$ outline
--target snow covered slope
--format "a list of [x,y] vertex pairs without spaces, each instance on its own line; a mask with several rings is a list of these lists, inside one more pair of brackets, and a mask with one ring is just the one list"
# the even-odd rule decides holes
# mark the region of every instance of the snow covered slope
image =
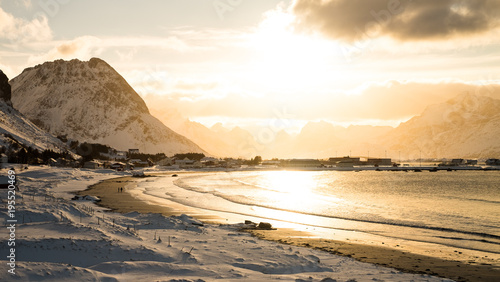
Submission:
[[439,158],[444,157],[451,158],[456,157],[487,158],[500,156],[500,144],[498,140],[500,133],[500,100],[488,97],[469,94],[462,94],[444,103],[430,106],[419,116],[417,116],[402,124],[385,137],[385,141],[391,145],[391,149],[406,152],[414,157],[418,157],[421,149],[423,158]]
[[65,149],[65,145],[60,140],[39,128],[26,118],[20,113],[4,102],[0,100],[0,146],[9,147],[13,145],[18,148],[23,147],[31,147],[40,151],[48,149],[58,152]]
[[10,100],[11,94],[11,89],[7,78],[0,69],[0,146],[8,148],[12,147],[14,148],[31,147],[40,151],[47,149],[51,149],[58,152],[65,149],[65,145],[60,140],[40,129],[19,112],[12,108]]
[[12,102],[15,108],[25,115],[37,125],[56,136],[62,136],[82,142],[95,142],[108,145],[120,150],[126,150],[132,148],[137,148],[146,153],[162,153],[170,154],[186,152],[204,152],[201,148],[187,138],[176,133],[150,114],[146,105],[142,99],[126,81],[114,69],[101,59],[93,58],[86,63],[75,59],[70,61],[57,60],[26,69],[18,76],[11,80],[12,90]]

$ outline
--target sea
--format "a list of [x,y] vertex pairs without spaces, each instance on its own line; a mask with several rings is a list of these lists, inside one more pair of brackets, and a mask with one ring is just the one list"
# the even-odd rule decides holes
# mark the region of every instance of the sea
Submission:
[[437,247],[443,246],[483,252],[496,255],[500,254],[500,171],[448,171],[426,172],[354,171],[295,171],[278,170],[274,171],[241,171],[182,174],[172,183],[172,176],[157,177],[140,184],[146,195],[165,199],[190,207],[201,209],[207,212],[234,214],[265,219],[270,222],[285,222],[307,226],[309,230],[320,229],[330,234],[337,234],[341,231],[369,235],[382,241],[422,243]]

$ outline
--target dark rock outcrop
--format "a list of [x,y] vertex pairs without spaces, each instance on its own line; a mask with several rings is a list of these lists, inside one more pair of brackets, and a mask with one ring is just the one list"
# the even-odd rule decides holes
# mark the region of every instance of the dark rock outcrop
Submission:
[[0,100],[2,100],[6,102],[10,102],[11,96],[11,87],[8,81],[8,79],[6,75],[4,74],[2,70],[0,70]]

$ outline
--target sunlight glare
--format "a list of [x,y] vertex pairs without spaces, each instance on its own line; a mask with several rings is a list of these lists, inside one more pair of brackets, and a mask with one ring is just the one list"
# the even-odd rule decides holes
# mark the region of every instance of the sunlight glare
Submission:
[[271,189],[276,190],[280,192],[292,194],[305,193],[310,192],[311,190],[316,184],[311,174],[302,173],[299,171],[279,171],[267,175],[267,179],[269,183]]
[[319,82],[330,81],[340,72],[338,65],[339,48],[336,42],[327,40],[309,35],[301,34],[297,34],[292,27],[294,16],[283,11],[277,10],[268,13],[251,40],[253,46],[257,53],[253,61],[249,76],[268,88],[272,89],[279,88],[288,87],[292,89],[316,86]]
[[307,211],[314,206],[316,202],[313,196],[312,190],[316,187],[317,184],[313,174],[300,172],[301,171],[277,171],[267,174],[266,177],[267,187],[279,193],[270,193],[270,197],[274,197],[274,199],[268,199],[275,202],[279,202],[279,206],[284,209],[297,209],[298,205],[302,211]]

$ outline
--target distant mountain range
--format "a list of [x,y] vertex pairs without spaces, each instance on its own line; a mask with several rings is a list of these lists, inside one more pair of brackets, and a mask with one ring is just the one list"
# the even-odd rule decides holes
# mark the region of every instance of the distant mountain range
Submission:
[[394,159],[443,158],[481,158],[500,157],[500,111],[500,100],[471,94],[462,94],[444,103],[430,106],[422,114],[411,119],[395,128],[387,126],[353,125],[346,127],[334,125],[325,121],[308,122],[297,135],[291,135],[283,131],[277,132],[272,141],[262,144],[247,131],[238,127],[230,130],[217,123],[211,128],[189,120],[172,109],[165,111],[154,110],[154,114],[167,125],[197,143],[208,151],[218,156],[249,157],[260,155],[266,158],[324,158],[348,155],[368,157],[390,157]]
[[386,126],[354,126],[344,127],[321,121],[307,123],[298,134],[289,134],[284,131],[276,132],[273,140],[258,140],[248,131],[240,127],[229,129],[219,123],[209,128],[200,123],[189,120],[174,109],[155,105],[149,110],[144,101],[114,69],[101,59],[94,58],[86,62],[76,60],[47,62],[25,70],[8,84],[5,75],[0,74],[0,134],[0,145],[15,142],[5,136],[13,136],[16,140],[42,148],[54,148],[64,146],[55,136],[60,136],[79,141],[105,144],[120,150],[135,148],[147,153],[163,153],[170,155],[177,153],[196,152],[221,157],[238,157],[249,158],[259,155],[265,158],[324,158],[348,155],[411,159],[422,158],[479,158],[500,157],[500,100],[469,94],[462,94],[444,103],[430,106],[421,114],[395,128]]
[[461,94],[446,102],[430,106],[421,114],[400,125],[384,137],[381,143],[388,144],[389,149],[396,151],[403,151],[407,154],[414,157],[419,156],[421,151],[422,156],[435,158],[442,157],[446,158],[459,157],[479,158],[500,157],[500,100],[471,94]]
[[[159,118],[167,126],[177,132],[185,136],[202,147],[206,151],[215,156],[226,157],[248,157],[243,147],[247,142],[256,143],[253,137],[249,132],[237,127],[231,130],[225,128],[218,124],[212,128],[208,128],[201,123],[195,122],[181,116],[179,112],[176,109],[170,108],[168,109],[158,109],[152,110],[152,114]],[[251,156],[255,156],[255,151]]]
[[174,132],[150,114],[148,108],[143,100],[125,80],[114,69],[101,59],[93,58],[87,62],[76,60],[66,61],[60,60],[49,62],[26,69],[18,76],[11,80],[13,106],[41,128],[56,136],[64,136],[69,139],[85,142],[101,143],[119,150],[136,149],[146,153],[157,153],[162,152],[168,155],[177,153],[194,152],[200,153],[205,151],[187,138]]

